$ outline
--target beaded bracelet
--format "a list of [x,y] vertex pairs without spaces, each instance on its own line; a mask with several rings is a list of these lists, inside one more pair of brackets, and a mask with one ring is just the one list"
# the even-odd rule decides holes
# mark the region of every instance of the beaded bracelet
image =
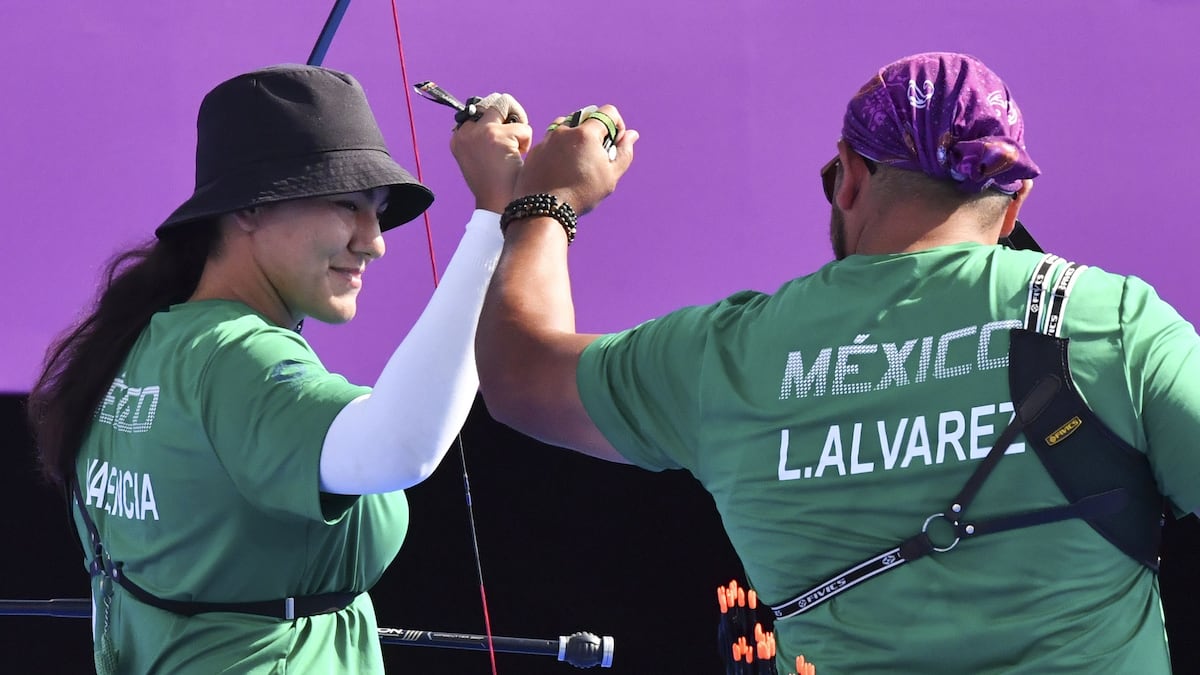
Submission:
[[573,242],[576,234],[577,216],[573,208],[565,201],[561,202],[553,195],[544,193],[525,196],[514,200],[507,205],[500,219],[500,227],[502,234],[513,220],[543,216],[552,218],[561,224],[567,236],[568,246]]

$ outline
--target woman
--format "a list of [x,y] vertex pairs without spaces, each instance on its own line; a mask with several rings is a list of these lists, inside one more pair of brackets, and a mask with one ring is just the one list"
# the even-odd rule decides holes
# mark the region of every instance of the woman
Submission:
[[415,218],[431,204],[434,195],[391,159],[360,85],[350,75],[317,67],[284,65],[244,74],[218,85],[204,98],[198,117],[196,192],[159,227],[152,245],[116,257],[94,311],[49,350],[45,369],[30,396],[29,412],[45,475],[69,491],[92,582],[98,672],[169,673],[382,672],[382,660],[369,590],[399,550],[409,521],[404,490],[432,473],[466,418],[478,384],[472,353],[475,323],[502,241],[497,222],[532,138],[523,110],[509,95],[492,95],[479,104],[480,115],[457,128],[451,144],[478,206],[438,289],[420,319],[392,356],[373,388],[356,386],[326,370],[297,330],[306,317],[337,324],[353,318],[365,268],[385,253],[381,232]]

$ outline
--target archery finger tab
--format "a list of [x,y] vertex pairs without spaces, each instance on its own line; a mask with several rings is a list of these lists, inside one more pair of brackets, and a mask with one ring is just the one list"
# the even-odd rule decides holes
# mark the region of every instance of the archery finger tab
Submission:
[[572,127],[577,127],[591,114],[598,110],[598,107],[594,105],[589,105],[575,111],[568,115],[566,125]]
[[588,114],[583,121],[592,120],[596,120],[605,126],[607,133],[606,142],[615,143],[618,132],[617,126],[614,120],[607,114],[597,110]]
[[443,89],[435,83],[431,81],[426,81],[415,84],[414,88],[422,97],[439,104],[445,105],[459,111],[463,110],[466,106],[455,97]]
[[617,152],[616,146],[618,130],[615,121],[608,115],[598,110],[594,110],[585,117],[583,121],[592,120],[596,120],[605,126],[606,130],[606,135],[601,141],[610,161],[615,161]]
[[467,121],[478,121],[482,115],[482,108],[478,105],[481,100],[479,97],[470,97],[462,104],[463,106],[455,115],[455,121],[460,126]]

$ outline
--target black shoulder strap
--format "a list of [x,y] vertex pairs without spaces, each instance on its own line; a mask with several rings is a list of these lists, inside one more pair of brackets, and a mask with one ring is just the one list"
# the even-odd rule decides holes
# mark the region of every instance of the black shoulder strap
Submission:
[[1042,314],[1045,301],[1045,290],[1046,282],[1051,279],[1057,267],[1066,262],[1054,254],[1046,254],[1036,267],[1031,278],[1026,306],[1026,314],[1024,322],[1024,328],[1036,331],[1042,320]]
[[[1039,417],[1029,422],[1025,430],[1026,439],[1066,498],[1072,502],[1119,489],[1127,494],[1126,506],[1118,512],[1084,518],[1095,530],[1124,553],[1157,572],[1164,503],[1146,456],[1113,433],[1083,401],[1071,378],[1068,359],[1068,339],[1061,338],[1062,318],[1074,284],[1086,268],[1047,255],[1034,271],[1024,328],[1011,330],[1009,369],[1010,390],[1014,401],[1027,396],[1039,379],[1053,373],[1065,383]],[[1045,298],[1045,284],[1061,266],[1061,272],[1049,298]]]

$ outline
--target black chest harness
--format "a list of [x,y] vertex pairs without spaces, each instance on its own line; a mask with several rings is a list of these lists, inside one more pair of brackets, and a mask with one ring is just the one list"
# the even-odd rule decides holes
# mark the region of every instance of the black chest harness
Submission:
[[[1076,518],[1083,519],[1099,534],[1130,557],[1157,573],[1164,503],[1145,455],[1116,436],[1086,405],[1073,384],[1068,364],[1068,340],[1060,337],[1063,313],[1076,278],[1086,268],[1047,254],[1037,266],[1031,280],[1024,327],[1012,329],[1009,356],[1009,383],[1015,411],[1013,418],[947,508],[926,518],[919,532],[890,549],[846,569],[789,600],[770,606],[775,617],[780,620],[800,614],[869,579],[931,553],[949,552],[963,540],[987,534]],[[980,521],[967,517],[967,508],[1008,447],[1021,432],[1069,503],[1065,505],[995,517]],[[931,523],[943,519],[953,527],[953,541],[937,546],[928,533]],[[1047,299],[1047,283],[1057,275],[1058,280]]]
[[102,542],[96,525],[88,513],[77,479],[73,476],[71,480],[71,494],[89,534],[90,546],[86,547],[89,556],[88,567],[91,577],[101,577],[101,596],[106,604],[112,592],[112,583],[116,583],[142,603],[173,613],[188,616],[212,612],[232,612],[258,615],[283,620],[312,616],[340,611],[351,604],[359,594],[355,592],[337,592],[250,602],[208,602],[175,600],[158,597],[135,583],[123,573],[123,563],[112,560]]

